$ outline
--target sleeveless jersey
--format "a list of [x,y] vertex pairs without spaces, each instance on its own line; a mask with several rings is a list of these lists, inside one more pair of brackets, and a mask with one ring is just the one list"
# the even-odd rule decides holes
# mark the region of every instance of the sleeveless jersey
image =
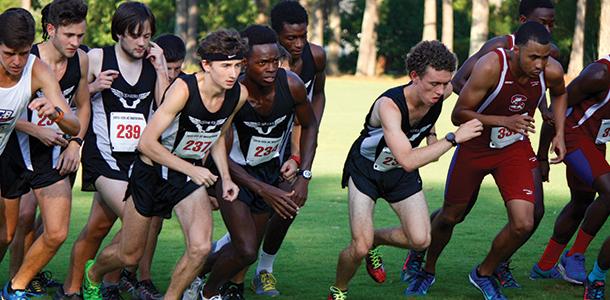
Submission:
[[22,117],[32,96],[31,86],[33,65],[36,59],[35,55],[30,54],[19,80],[14,86],[6,88],[0,87],[0,116],[0,154],[2,154],[8,142],[9,138],[15,127],[17,119]]
[[507,47],[506,49],[510,50],[514,50],[515,42],[515,36],[514,34],[510,34],[505,36],[507,40]]
[[315,63],[312,52],[311,53],[311,48],[308,42],[304,47],[301,56],[302,62],[302,66],[300,74],[298,74],[305,84],[307,94],[309,101],[312,101],[313,91],[314,89],[316,69],[315,68]]
[[[486,96],[477,109],[478,113],[489,115],[510,116],[517,114],[526,114],[533,117],[538,104],[545,98],[546,84],[544,78],[544,72],[541,72],[537,78],[531,78],[526,82],[522,84],[517,81],[510,71],[510,57],[505,49],[499,48],[493,51],[498,55],[501,71],[497,85]],[[462,144],[466,147],[485,149],[486,148],[496,149],[503,148],[518,141],[527,139],[519,133],[515,133],[503,127],[495,127],[485,126],[482,135]]]
[[[83,159],[92,156],[103,159],[110,168],[116,171],[121,171],[132,163],[136,153],[136,148],[141,134],[144,129],[151,110],[151,105],[154,101],[156,77],[156,71],[148,60],[142,58],[142,69],[136,85],[129,84],[120,73],[110,87],[94,95],[91,100],[92,114],[83,149]],[[101,71],[110,70],[119,70],[117,59],[114,46],[103,47],[103,58]]]
[[[188,85],[189,96],[184,107],[161,136],[161,144],[165,146],[170,152],[194,164],[201,166],[203,163],[203,158],[208,154],[211,147],[216,141],[221,133],[222,126],[226,123],[238,104],[240,96],[240,84],[236,83],[231,89],[226,91],[224,101],[219,110],[215,112],[210,112],[203,103],[195,74],[185,75],[178,76]],[[163,178],[177,185],[185,183],[188,177],[181,172],[172,170],[159,164],[155,164]]]
[[[19,143],[19,147],[23,155],[24,164],[28,170],[32,171],[39,170],[37,171],[49,170],[55,168],[60,154],[62,150],[60,146],[47,146],[38,139],[23,132],[17,131],[17,136]],[[78,51],[73,57],[68,59],[65,72],[59,82],[60,87],[64,97],[72,111],[75,112],[76,108],[73,99],[76,93],[81,77],[81,72],[78,54]],[[49,120],[45,117],[39,117],[37,113],[27,109],[27,120],[37,126],[50,128],[58,132],[62,131],[54,122]],[[40,56],[38,45],[32,47],[31,53],[39,58]],[[43,91],[38,90],[35,97],[44,97]]]
[[235,116],[233,124],[234,130],[234,139],[232,148],[230,154],[230,158],[237,163],[243,166],[247,166],[259,168],[268,167],[279,174],[280,164],[280,155],[288,142],[290,144],[289,134],[294,117],[294,111],[295,103],[289,89],[286,71],[280,68],[278,71],[275,83],[275,95],[272,109],[269,115],[265,116],[261,115],[254,109],[250,103],[246,102],[240,110]]
[[404,88],[412,83],[395,87],[388,90],[378,97],[371,107],[365,119],[364,127],[355,143],[358,145],[360,155],[374,163],[373,167],[375,170],[384,172],[392,169],[401,167],[396,161],[385,141],[382,127],[375,127],[370,125],[371,115],[378,99],[382,97],[388,97],[396,104],[400,111],[401,115],[401,129],[410,142],[413,148],[418,147],[423,139],[427,136],[437,120],[441,112],[442,108],[443,98],[433,105],[429,110],[416,125],[411,126],[409,119],[409,113],[407,103],[404,94]]
[[[594,139],[596,144],[604,144],[610,141],[610,105],[607,104],[610,102],[610,84],[603,93],[585,100],[572,107],[569,111],[566,120],[566,131],[577,131]],[[596,63],[605,64],[610,73],[610,54],[594,62]]]

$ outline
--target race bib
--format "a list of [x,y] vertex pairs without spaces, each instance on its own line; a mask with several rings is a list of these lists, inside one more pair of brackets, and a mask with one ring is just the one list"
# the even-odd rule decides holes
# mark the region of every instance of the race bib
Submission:
[[253,136],[251,139],[246,160],[247,164],[251,166],[255,166],[265,162],[269,161],[274,158],[279,156],[279,147],[282,141],[282,137],[274,138],[261,137]]
[[503,148],[516,142],[524,139],[524,136],[522,134],[514,132],[504,127],[492,127],[491,131],[490,142],[490,148],[499,149]]
[[601,122],[600,128],[598,134],[596,138],[596,144],[604,144],[610,141],[610,119],[603,119]]
[[174,154],[182,158],[189,159],[203,159],[209,151],[211,147],[218,138],[222,132],[218,131],[210,133],[190,132],[185,132],[184,136],[174,151]]
[[49,119],[48,117],[43,115],[41,116],[40,117],[36,111],[32,111],[31,123],[32,123],[38,126],[52,129],[56,131],[61,131],[57,124]]
[[385,172],[396,168],[400,168],[401,167],[396,160],[391,151],[388,147],[384,147],[375,161],[375,162],[373,166],[374,169],[381,172]]
[[113,112],[110,115],[110,139],[113,152],[134,152],[138,144],[141,134],[146,126],[146,121],[143,114],[139,113]]

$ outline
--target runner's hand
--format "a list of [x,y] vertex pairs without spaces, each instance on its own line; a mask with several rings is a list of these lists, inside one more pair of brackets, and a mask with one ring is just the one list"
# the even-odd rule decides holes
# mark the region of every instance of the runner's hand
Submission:
[[455,133],[455,139],[457,143],[462,143],[471,140],[471,139],[481,135],[483,128],[482,123],[477,119],[473,119],[465,123],[461,124]]
[[522,134],[527,136],[531,133],[535,133],[534,118],[528,115],[522,115],[516,114],[508,117],[504,117],[503,127],[504,127],[514,132]]
[[279,216],[285,219],[292,219],[298,213],[299,207],[296,203],[293,202],[292,198],[295,192],[294,191],[288,192],[282,190],[273,186],[269,186],[261,190],[260,195],[267,204],[270,205]]
[[34,136],[39,140],[46,146],[50,147],[51,146],[59,146],[64,147],[68,145],[68,141],[62,137],[62,133],[50,128],[43,127],[39,126],[41,127],[37,127]]
[[554,158],[551,158],[550,161],[551,164],[556,164],[562,162],[565,157],[565,155],[567,151],[566,149],[564,137],[561,135],[556,135],[553,139],[552,141],[551,148],[556,155],[558,155]]
[[236,199],[239,192],[239,188],[235,183],[230,180],[223,180],[222,182],[223,194],[223,198],[224,200],[232,202]]
[[205,168],[197,166],[193,166],[193,167],[189,173],[187,174],[195,184],[205,186],[206,188],[212,186],[216,181],[218,177],[210,172],[207,168]]
[[56,169],[59,169],[59,173],[63,176],[77,171],[79,166],[80,160],[80,145],[77,143],[69,143],[66,149],[60,154],[59,159],[57,163]]
[[28,106],[29,109],[33,111],[33,113],[38,113],[39,117],[44,116],[51,120],[55,120],[59,116],[54,104],[50,100],[45,97],[39,97],[32,100]]
[[282,176],[284,180],[289,181],[291,181],[296,177],[298,168],[297,163],[292,159],[288,159],[282,166],[280,170]]
[[90,93],[96,93],[110,88],[113,82],[119,75],[119,71],[115,70],[106,70],[102,72],[101,72],[93,82],[89,84],[89,87]]
[[146,57],[151,63],[154,66],[155,70],[163,69],[166,70],[167,68],[165,64],[164,65],[164,60],[163,49],[157,44],[151,41],[150,43],[150,47],[148,49],[148,53]]
[[300,207],[304,206],[306,199],[307,201],[308,191],[308,180],[305,179],[300,176],[299,177],[295,182],[293,186],[294,194],[292,197],[293,201]]

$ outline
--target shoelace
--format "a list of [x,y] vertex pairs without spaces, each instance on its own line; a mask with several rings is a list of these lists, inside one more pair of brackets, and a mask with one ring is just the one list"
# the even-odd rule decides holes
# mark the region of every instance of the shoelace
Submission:
[[344,292],[337,288],[333,286],[331,286],[330,289],[333,300],[346,300],[347,298],[346,292]]
[[38,278],[32,279],[28,287],[28,292],[37,294],[41,294],[45,292],[44,285],[45,285],[43,281]]
[[61,285],[62,284],[53,279],[53,275],[51,271],[45,270],[47,271],[43,271],[37,274],[37,276],[42,282],[45,286],[50,287],[57,287]]
[[423,271],[419,271],[416,273],[416,277],[412,286],[414,288],[410,288],[410,291],[414,292],[421,293],[425,282],[429,281],[428,277],[429,277],[427,273]]
[[516,281],[513,276],[511,270],[512,272],[513,268],[510,268],[509,263],[510,265],[510,261],[508,262],[503,263],[498,267],[499,271],[497,275],[502,282],[512,283],[510,284],[516,283]]
[[160,295],[160,293],[156,287],[152,282],[152,281],[147,280],[145,281],[140,282],[140,284],[143,288],[145,294],[147,294],[151,296],[155,296],[155,297]]
[[408,260],[403,269],[405,269],[409,271],[410,272],[419,272],[424,261],[424,253],[416,252],[411,252],[413,253],[412,257],[409,257]]
[[379,249],[377,248],[373,249],[372,249],[368,252],[371,262],[371,263],[373,266],[373,268],[377,269],[381,267],[382,263],[381,254],[380,256]]
[[275,290],[276,282],[276,280],[274,276],[270,273],[260,273],[261,281],[263,284],[263,289],[264,291]]
[[587,299],[602,299],[604,296],[605,284],[600,281],[596,281],[591,284],[590,288],[587,288]]
[[232,285],[227,289],[227,293],[224,296],[229,299],[235,299],[235,298],[239,299],[243,299],[243,298],[242,294],[241,294],[238,286]]

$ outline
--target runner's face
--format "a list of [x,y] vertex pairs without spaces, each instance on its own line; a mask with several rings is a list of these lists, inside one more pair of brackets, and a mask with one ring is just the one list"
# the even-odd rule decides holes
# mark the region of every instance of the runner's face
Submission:
[[182,67],[184,60],[178,60],[180,61],[172,62],[167,62],[167,69],[170,82],[173,82],[178,76],[182,71]]
[[278,38],[281,45],[287,49],[290,53],[294,60],[298,59],[301,55],[304,47],[307,42],[307,23],[295,24],[290,24],[284,23],[282,31],[278,34]]
[[10,48],[3,44],[0,44],[0,66],[5,70],[3,70],[6,75],[13,76],[20,76],[27,62],[29,54],[30,54],[31,46],[29,46],[19,49],[14,49]]
[[280,63],[280,54],[276,43],[271,44],[253,45],[250,55],[247,60],[247,66],[246,73],[249,78],[258,84],[264,86],[269,86],[274,84]]
[[524,23],[528,21],[534,21],[539,23],[545,26],[550,33],[553,30],[555,21],[555,10],[552,8],[537,8],[532,11],[530,15],[526,17],[521,15],[520,19],[520,23]]
[[439,71],[429,66],[427,66],[423,76],[419,76],[414,72],[412,72],[412,79],[416,86],[420,99],[427,105],[432,105],[438,102],[442,98],[450,84],[452,75],[451,72],[444,70]]
[[140,59],[146,56],[152,34],[150,25],[151,24],[147,21],[143,23],[143,28],[136,27],[135,32],[142,32],[136,36],[131,33],[126,31],[125,34],[119,36],[119,42],[122,49],[130,56],[135,59]]
[[86,22],[84,21],[79,23],[62,26],[55,27],[54,25],[50,24],[47,25],[47,30],[49,33],[50,40],[56,49],[64,56],[69,58],[73,57],[76,53],[81,44],[85,34],[86,30]]
[[243,65],[243,60],[229,60],[225,61],[214,61],[210,62],[204,61],[202,63],[205,71],[210,73],[212,79],[216,84],[224,89],[231,89],[235,84],[240,73],[241,69]]
[[528,77],[533,78],[538,78],[539,74],[545,69],[548,59],[550,55],[551,47],[550,43],[545,45],[529,40],[525,45],[521,46],[516,46],[515,49],[519,59],[519,65],[521,69]]

